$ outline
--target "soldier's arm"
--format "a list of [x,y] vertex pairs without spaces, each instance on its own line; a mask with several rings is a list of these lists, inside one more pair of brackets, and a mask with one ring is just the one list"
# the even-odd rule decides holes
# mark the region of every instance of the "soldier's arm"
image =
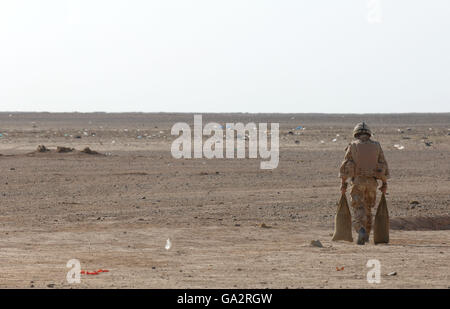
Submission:
[[378,163],[383,164],[385,168],[385,172],[384,175],[387,180],[390,176],[389,171],[388,164],[386,160],[382,149],[380,144],[379,149]]
[[344,160],[341,165],[340,169],[339,176],[341,179],[341,189],[342,193],[345,193],[347,186],[346,179],[347,181],[348,176],[345,172],[345,166],[349,161],[353,161],[351,150],[351,144],[350,144],[346,147],[345,151],[346,151],[344,158]]

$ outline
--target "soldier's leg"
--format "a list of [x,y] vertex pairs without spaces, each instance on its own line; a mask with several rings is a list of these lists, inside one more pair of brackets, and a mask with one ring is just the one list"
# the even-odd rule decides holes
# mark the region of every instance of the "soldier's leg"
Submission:
[[357,233],[361,228],[366,226],[366,222],[367,218],[366,214],[366,210],[364,206],[364,186],[360,185],[356,183],[353,183],[352,188],[350,193],[351,197],[351,204],[353,211],[353,226]]
[[366,211],[366,229],[367,235],[369,235],[372,228],[372,224],[373,218],[372,210],[375,206],[376,201],[376,197],[377,183],[375,179],[372,179],[374,180],[369,182],[365,189],[364,200],[364,204]]

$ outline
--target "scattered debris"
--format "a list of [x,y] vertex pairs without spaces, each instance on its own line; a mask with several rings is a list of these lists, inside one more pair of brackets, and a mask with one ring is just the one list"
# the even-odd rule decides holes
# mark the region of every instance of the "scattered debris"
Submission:
[[395,272],[391,272],[386,275],[388,276],[396,276],[397,274],[397,272],[393,271]]
[[335,138],[331,141],[334,142],[338,141],[337,140],[337,138]]
[[323,248],[323,246],[321,242],[319,241],[321,240],[312,240],[310,244],[312,245],[310,246],[316,247]]
[[396,149],[401,150],[405,148],[404,146],[397,144],[396,145],[395,143],[394,148],[398,148]]
[[90,271],[85,270],[81,270],[80,274],[91,275],[97,275],[101,273],[108,272],[110,271],[108,270],[98,269],[100,270],[90,272]]
[[429,141],[430,142],[424,141],[424,144],[429,147],[432,146],[433,142]]
[[344,270],[344,266],[340,267],[336,267],[336,271],[343,271]]

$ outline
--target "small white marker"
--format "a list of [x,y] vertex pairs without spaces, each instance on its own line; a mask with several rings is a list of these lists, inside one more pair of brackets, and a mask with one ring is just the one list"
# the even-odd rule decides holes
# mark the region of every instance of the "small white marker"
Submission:
[[171,239],[167,239],[165,247],[166,250],[169,250],[171,248],[172,244],[170,240]]

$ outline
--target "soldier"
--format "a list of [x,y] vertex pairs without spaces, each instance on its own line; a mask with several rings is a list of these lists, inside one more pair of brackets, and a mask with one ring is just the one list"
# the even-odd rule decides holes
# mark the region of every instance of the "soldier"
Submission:
[[381,180],[382,184],[379,190],[386,194],[387,186],[387,178],[389,178],[389,169],[380,144],[370,139],[372,134],[367,124],[363,122],[357,124],[353,130],[353,134],[356,140],[350,143],[346,148],[346,154],[341,166],[339,175],[342,179],[341,192],[345,194],[347,187],[347,179],[351,179],[352,185],[351,194],[351,205],[353,209],[353,225],[358,234],[357,244],[362,245],[369,241],[369,237],[372,225],[372,209],[375,205],[376,198],[377,180]]

